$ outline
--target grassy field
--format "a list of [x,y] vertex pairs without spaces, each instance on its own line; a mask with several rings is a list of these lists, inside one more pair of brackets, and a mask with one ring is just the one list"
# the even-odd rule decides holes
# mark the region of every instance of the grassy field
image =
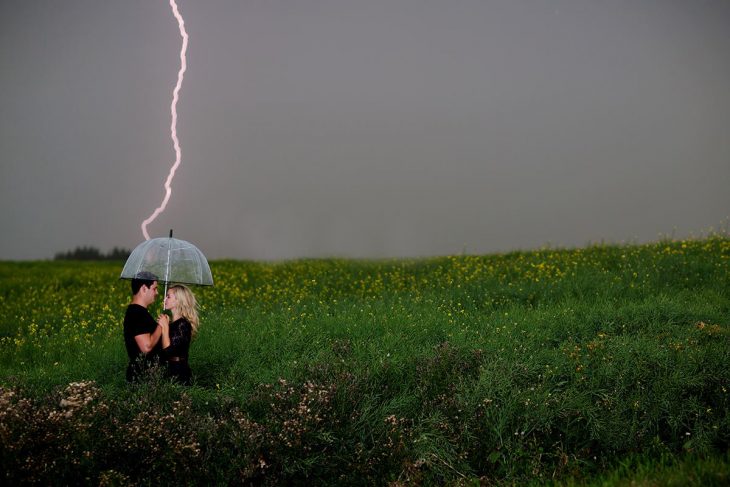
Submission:
[[190,351],[195,385],[187,389],[153,376],[145,385],[127,386],[121,323],[129,295],[129,282],[117,279],[123,263],[42,262],[0,263],[0,471],[6,485],[21,483],[119,485],[157,484],[506,485],[727,485],[730,481],[730,267],[730,238],[719,236],[696,240],[412,260],[362,261],[329,259],[268,263],[233,261],[211,262],[216,287],[194,289],[201,304],[201,330]]

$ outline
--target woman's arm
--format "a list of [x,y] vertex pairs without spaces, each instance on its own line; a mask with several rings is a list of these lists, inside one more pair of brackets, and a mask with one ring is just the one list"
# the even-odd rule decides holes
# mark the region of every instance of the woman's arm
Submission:
[[159,328],[163,329],[162,330],[161,338],[162,340],[162,346],[163,350],[170,346],[170,342],[171,342],[170,338],[169,327],[169,320],[170,319],[165,316],[167,318],[168,324]]

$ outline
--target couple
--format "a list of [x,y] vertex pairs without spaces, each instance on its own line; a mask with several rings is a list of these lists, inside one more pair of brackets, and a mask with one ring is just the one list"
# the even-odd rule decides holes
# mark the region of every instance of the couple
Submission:
[[127,308],[124,320],[124,338],[129,360],[126,376],[128,382],[137,382],[149,368],[161,363],[165,365],[167,376],[184,385],[190,385],[192,376],[188,363],[188,353],[191,340],[197,331],[199,322],[195,297],[188,287],[181,285],[174,285],[168,289],[164,302],[164,309],[172,312],[172,320],[166,313],[161,313],[156,322],[147,309],[156,300],[158,293],[157,276],[149,272],[139,272],[131,283],[133,298]]

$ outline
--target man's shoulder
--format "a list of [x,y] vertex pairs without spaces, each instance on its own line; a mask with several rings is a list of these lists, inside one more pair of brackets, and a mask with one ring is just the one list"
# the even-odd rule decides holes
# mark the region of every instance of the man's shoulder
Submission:
[[124,320],[124,326],[125,330],[134,330],[136,333],[140,327],[147,327],[156,323],[147,309],[140,305],[132,303],[127,308]]
[[132,315],[149,315],[149,311],[144,307],[138,304],[134,303],[130,303],[127,308],[126,311],[125,315],[129,316]]

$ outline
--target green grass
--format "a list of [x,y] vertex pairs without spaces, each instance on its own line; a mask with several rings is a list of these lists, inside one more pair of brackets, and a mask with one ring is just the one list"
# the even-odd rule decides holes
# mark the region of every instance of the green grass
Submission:
[[[123,379],[126,360],[120,323],[129,297],[128,282],[118,280],[121,263],[46,262],[0,263],[0,410],[1,467],[7,481],[57,483],[88,477],[88,483],[146,483],[381,484],[487,484],[642,485],[722,485],[728,474],[730,363],[730,240],[720,236],[699,240],[633,245],[410,260],[362,261],[331,259],[267,263],[224,261],[211,263],[216,287],[195,289],[202,306],[200,333],[190,351],[196,386],[187,389],[154,378],[143,386],[128,386]],[[69,397],[87,398],[80,406],[69,405]]]

